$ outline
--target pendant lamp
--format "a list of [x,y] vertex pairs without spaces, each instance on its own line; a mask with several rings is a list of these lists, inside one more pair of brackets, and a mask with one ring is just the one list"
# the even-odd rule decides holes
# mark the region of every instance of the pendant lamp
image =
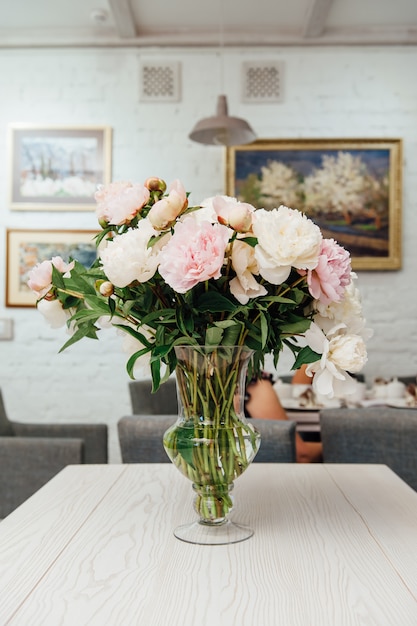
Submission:
[[203,144],[214,145],[222,145],[227,146],[247,144],[255,140],[256,136],[249,124],[244,119],[228,116],[228,110],[227,99],[225,95],[218,95],[216,115],[211,117],[205,118],[196,123],[188,138],[192,140]]

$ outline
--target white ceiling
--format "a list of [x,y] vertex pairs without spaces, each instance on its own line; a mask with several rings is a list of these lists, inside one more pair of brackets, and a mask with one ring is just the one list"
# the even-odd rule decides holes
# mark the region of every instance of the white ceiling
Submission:
[[46,46],[204,46],[233,45],[237,46],[264,45],[354,45],[358,44],[417,45],[417,0],[212,0],[102,0],[0,0],[0,48]]

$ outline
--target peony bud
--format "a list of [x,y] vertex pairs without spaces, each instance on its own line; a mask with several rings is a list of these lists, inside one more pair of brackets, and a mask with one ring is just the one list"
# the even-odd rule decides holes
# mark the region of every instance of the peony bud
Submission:
[[212,201],[213,207],[216,213],[218,221],[223,225],[228,226],[236,231],[240,233],[245,233],[251,231],[253,220],[253,214],[255,210],[253,206],[247,203],[239,202],[234,198],[231,198],[227,196],[215,196]]
[[167,186],[164,180],[161,179],[156,177],[150,177],[145,181],[144,186],[152,192],[153,191],[165,193]]
[[102,296],[109,297],[114,294],[114,288],[113,284],[109,281],[105,281],[97,280],[95,286],[96,290],[98,290]]
[[251,229],[252,225],[252,212],[246,204],[242,203],[238,203],[230,208],[229,215],[229,226],[238,232],[243,233],[247,232]]
[[154,204],[150,211],[149,210],[148,218],[153,227],[157,230],[164,230],[172,226],[177,218],[187,206],[187,199],[185,198],[174,189],[170,191],[169,195],[163,198]]

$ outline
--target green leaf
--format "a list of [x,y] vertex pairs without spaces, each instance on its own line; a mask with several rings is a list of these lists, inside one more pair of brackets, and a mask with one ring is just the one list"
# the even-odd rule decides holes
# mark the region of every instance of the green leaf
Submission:
[[195,432],[194,427],[189,426],[175,429],[176,449],[180,455],[189,466],[195,468],[193,453],[194,448],[193,441],[196,435]]
[[296,300],[289,297],[281,296],[278,295],[274,296],[270,295],[272,296],[264,296],[261,298],[259,298],[258,302],[276,303],[289,304],[295,305],[299,303]]
[[238,240],[245,243],[246,243],[252,247],[254,247],[258,244],[258,240],[256,237],[252,237],[248,236]]
[[177,323],[181,333],[186,335],[193,332],[194,328],[194,318],[190,310],[179,306],[176,310],[176,317]]
[[104,239],[113,231],[113,227],[108,227],[96,235],[95,240],[96,238],[96,246],[98,247],[102,241]]
[[143,334],[139,331],[129,326],[122,324],[116,324],[115,322],[114,326],[129,334],[136,339],[149,351],[152,347],[154,342],[150,342],[148,338]]
[[151,365],[152,383],[153,381],[152,388],[152,392],[156,392],[158,389],[160,385],[160,370],[161,368],[160,359],[153,361],[151,361],[150,367]]
[[80,327],[64,345],[60,348],[59,353],[66,349],[70,346],[84,338],[84,337],[88,337],[94,339],[98,339],[96,332],[98,330],[91,324],[87,324]]
[[262,348],[264,348],[266,344],[268,336],[268,323],[265,315],[261,312],[260,314],[261,332],[261,340]]
[[130,377],[130,378],[134,379],[134,368],[135,364],[138,359],[139,358],[149,352],[148,348],[143,348],[143,349],[136,352],[129,358],[126,365],[126,369]]
[[65,284],[63,276],[61,272],[52,264],[52,281],[53,285],[59,288],[65,288]]
[[300,318],[298,321],[290,322],[280,325],[280,331],[283,333],[292,335],[295,334],[301,334],[305,332],[309,328],[311,324],[311,320],[307,318]]
[[300,350],[295,361],[292,369],[296,370],[300,368],[304,364],[308,364],[317,361],[321,358],[321,355],[312,350],[308,345]]
[[[158,322],[157,326],[168,323],[175,323],[176,317],[176,312],[174,308],[170,309],[163,309],[157,310],[145,315],[140,314],[140,320],[143,325],[155,326],[154,322],[157,321]],[[135,314],[134,312],[131,313]]]
[[102,296],[95,295],[95,296],[90,295],[86,295],[85,301],[92,309],[97,311],[104,315],[110,315],[109,307],[108,304],[108,300]]
[[75,321],[75,320],[83,322],[89,321],[90,320],[95,322],[102,316],[99,312],[89,309],[84,308],[79,310],[71,317],[71,321]]
[[221,345],[224,331],[221,327],[217,326],[213,326],[207,329],[205,337],[205,341],[206,345],[214,346],[217,345]]
[[230,312],[235,311],[236,305],[230,300],[221,294],[211,290],[204,293],[198,298],[197,303],[197,309],[204,312],[206,311],[211,313],[228,311]]
[[222,343],[224,345],[228,345],[230,346],[239,344],[239,340],[243,329],[243,324],[235,320],[224,320],[226,321],[215,322],[216,326],[224,329],[224,333]]

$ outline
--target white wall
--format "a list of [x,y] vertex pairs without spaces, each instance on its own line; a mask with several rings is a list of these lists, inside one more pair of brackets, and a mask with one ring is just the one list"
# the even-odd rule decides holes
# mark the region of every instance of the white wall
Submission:
[[[111,461],[119,461],[115,424],[119,417],[130,412],[124,356],[120,350],[120,340],[110,331],[100,342],[86,340],[58,356],[66,332],[50,330],[35,309],[5,308],[5,228],[86,229],[96,228],[94,213],[10,211],[8,202],[10,165],[7,141],[7,124],[17,121],[42,125],[110,125],[113,129],[113,179],[141,181],[153,174],[169,180],[180,178],[196,203],[206,196],[224,192],[223,148],[196,145],[186,137],[196,120],[214,113],[217,94],[221,91],[218,51],[212,50],[75,49],[71,50],[0,50],[0,318],[11,318],[15,324],[13,341],[0,341],[0,384],[11,419],[38,421],[106,421],[111,427]],[[416,47],[316,47],[304,48],[224,50],[224,82],[231,114],[249,119],[259,138],[399,137],[404,139],[403,224],[403,269],[396,272],[359,272],[359,281],[366,317],[376,333],[369,345],[369,361],[365,371],[368,376],[417,373],[417,296],[415,234],[417,230],[417,84],[415,77],[417,54]],[[240,66],[242,61],[263,59],[285,61],[285,102],[273,105],[244,105],[240,103]],[[139,102],[139,58],[180,61],[182,65],[182,99],[180,103],[146,104]],[[279,371],[286,371],[290,361],[284,357]]]

